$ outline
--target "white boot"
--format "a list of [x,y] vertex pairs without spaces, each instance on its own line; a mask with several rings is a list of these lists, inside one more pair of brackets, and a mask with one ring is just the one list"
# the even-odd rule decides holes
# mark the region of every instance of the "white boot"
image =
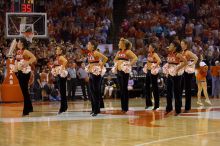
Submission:
[[211,101],[207,98],[205,101],[207,104],[212,105]]
[[203,102],[202,104],[201,99],[198,99],[197,103],[198,105],[203,106]]

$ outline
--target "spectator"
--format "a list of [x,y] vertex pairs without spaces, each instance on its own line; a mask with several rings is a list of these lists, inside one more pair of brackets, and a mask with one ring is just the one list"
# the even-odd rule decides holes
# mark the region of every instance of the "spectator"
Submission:
[[110,75],[107,77],[107,81],[105,83],[104,96],[104,97],[108,97],[111,98],[112,97],[112,93],[115,86],[116,88],[116,86]]
[[68,98],[74,100],[75,98],[76,85],[77,81],[76,68],[76,64],[74,63],[69,63],[68,65],[67,72],[68,70],[67,84]]
[[[88,94],[89,96],[88,90],[89,92],[88,85],[88,74],[85,70],[85,64],[83,63],[80,64],[82,65],[78,68],[77,72],[77,76],[78,76],[81,87],[83,94],[83,99],[86,100],[89,98],[87,96]],[[86,88],[87,88],[87,95],[86,94]]]
[[48,73],[47,75],[46,71],[44,67],[42,71],[40,74],[40,84],[42,91],[41,92],[43,100],[44,98],[49,99],[49,94],[48,79]]
[[198,88],[198,92],[197,95],[198,99],[197,104],[200,104],[198,105],[203,106],[203,104],[201,100],[201,92],[203,91],[204,94],[206,99],[205,102],[209,104],[210,105],[211,105],[211,101],[209,99],[207,91],[207,84],[206,79],[208,68],[209,67],[205,64],[206,63],[202,61],[201,63],[200,61],[199,68],[197,70],[196,76]]
[[212,96],[215,98],[220,98],[220,65],[219,61],[216,61],[215,64],[216,65],[211,67],[212,82]]
[[37,100],[41,100],[42,99],[41,92],[41,88],[40,73],[40,68],[39,67],[37,68],[36,69],[34,73],[34,81],[33,86],[34,98]]

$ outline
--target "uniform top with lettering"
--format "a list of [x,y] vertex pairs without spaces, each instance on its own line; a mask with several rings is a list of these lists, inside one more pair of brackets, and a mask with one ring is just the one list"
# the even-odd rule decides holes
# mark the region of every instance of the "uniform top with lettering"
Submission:
[[27,60],[30,58],[28,57],[23,55],[24,51],[25,50],[18,50],[16,54],[16,60],[18,61],[23,60],[21,59]]
[[95,56],[94,52],[89,52],[88,55],[88,62],[91,63],[98,63],[99,61],[99,57],[97,56]]
[[118,59],[119,60],[127,60],[128,61],[129,60],[126,54],[126,51],[128,50],[123,50],[125,51],[119,51],[118,53],[118,57],[117,55]]
[[180,62],[179,58],[176,57],[176,53],[169,53],[167,57],[167,62],[171,64],[179,64]]
[[147,60],[148,62],[152,63],[156,63],[157,61],[155,57],[154,58],[153,53],[148,53]]

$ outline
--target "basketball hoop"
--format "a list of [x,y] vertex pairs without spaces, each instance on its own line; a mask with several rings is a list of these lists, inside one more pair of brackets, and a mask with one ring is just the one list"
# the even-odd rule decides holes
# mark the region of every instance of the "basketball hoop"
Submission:
[[34,36],[34,33],[32,32],[22,32],[22,34],[26,39],[28,41],[31,43],[32,43],[32,40]]

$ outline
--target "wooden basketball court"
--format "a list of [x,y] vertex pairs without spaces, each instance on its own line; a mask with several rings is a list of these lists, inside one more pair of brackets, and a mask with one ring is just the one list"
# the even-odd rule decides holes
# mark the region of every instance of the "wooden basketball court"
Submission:
[[90,116],[90,105],[89,101],[68,102],[69,107],[68,112],[58,115],[57,112],[59,108],[59,102],[34,102],[34,112],[27,117],[21,117],[22,109],[22,103],[6,104],[0,104],[0,145],[3,146],[220,146],[220,99],[212,99],[213,106],[206,106],[203,108],[197,106],[195,97],[193,100],[193,109],[190,113],[182,114],[176,117],[173,112],[165,117],[164,110],[166,103],[165,97],[161,99],[162,108],[158,111],[148,111],[144,110],[145,99],[138,98],[134,99],[130,99],[130,111],[124,114],[120,110],[120,100],[110,99],[105,100],[105,104],[106,108],[102,110],[102,113],[96,117]]

